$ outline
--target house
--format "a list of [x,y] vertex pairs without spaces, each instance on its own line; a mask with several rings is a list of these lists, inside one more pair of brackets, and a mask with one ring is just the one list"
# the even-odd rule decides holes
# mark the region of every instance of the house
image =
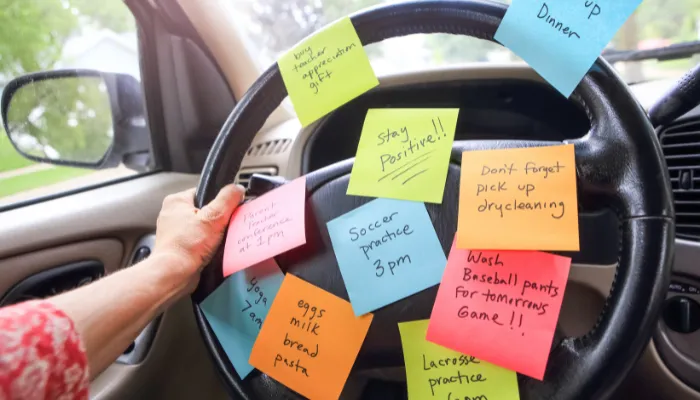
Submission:
[[92,32],[86,32],[67,41],[64,46],[62,58],[55,67],[56,69],[71,68],[90,69],[105,72],[111,72],[128,74],[140,80],[140,75],[138,51],[137,37],[135,32],[118,34],[110,30],[100,30]]

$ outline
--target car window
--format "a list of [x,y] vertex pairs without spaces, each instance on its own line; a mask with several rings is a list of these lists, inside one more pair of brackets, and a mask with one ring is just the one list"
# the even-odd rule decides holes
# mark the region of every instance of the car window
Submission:
[[[339,18],[353,13],[364,8],[398,1],[394,0],[229,0],[233,6],[231,10],[251,52],[259,62],[261,70],[265,68],[301,39]],[[444,34],[416,34],[387,40],[367,46],[366,50],[375,71],[380,74],[422,70],[426,68],[468,63],[488,63],[499,64],[523,61],[509,50],[495,43],[470,37]],[[656,48],[700,39],[700,1],[644,0],[607,46],[606,50],[631,50]],[[649,60],[641,62],[617,63],[613,65],[627,82],[677,78],[699,61],[700,57],[663,61]],[[511,0],[496,0],[503,3],[511,3]]]
[[[0,18],[0,85],[3,91],[11,94],[6,120],[10,133],[0,131],[0,207],[14,204],[145,172],[151,168],[148,154],[141,154],[140,164],[132,161],[125,162],[125,156],[116,154],[120,147],[116,136],[126,129],[131,134],[148,138],[145,116],[133,110],[115,112],[115,105],[120,101],[114,94],[115,88],[129,87],[132,95],[141,95],[136,26],[133,16],[122,0],[11,0],[5,2]],[[30,73],[49,73],[19,86],[13,81]],[[112,125],[127,115],[130,122],[128,129],[120,127],[116,133]],[[142,140],[142,151],[149,152],[149,140]]]

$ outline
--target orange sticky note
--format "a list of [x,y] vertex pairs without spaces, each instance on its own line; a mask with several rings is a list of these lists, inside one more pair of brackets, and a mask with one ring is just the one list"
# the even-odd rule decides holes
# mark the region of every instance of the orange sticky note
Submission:
[[543,378],[571,264],[570,258],[535,251],[482,251],[458,249],[453,245],[431,315],[426,339],[440,345],[478,358],[493,364],[542,380]]
[[579,251],[578,210],[576,187],[576,169],[573,144],[557,146],[496,150],[472,151],[464,152],[462,158],[458,222],[457,247],[463,249],[537,250],[560,250]]
[[235,210],[230,222],[225,244],[223,264],[223,276],[227,276],[306,243],[305,228],[306,177],[301,177],[278,188],[250,202],[243,204]]
[[258,369],[297,392],[311,399],[338,399],[366,335],[374,314],[367,314],[356,318],[350,303],[298,278],[291,274],[287,274],[270,309],[252,350],[249,363]]

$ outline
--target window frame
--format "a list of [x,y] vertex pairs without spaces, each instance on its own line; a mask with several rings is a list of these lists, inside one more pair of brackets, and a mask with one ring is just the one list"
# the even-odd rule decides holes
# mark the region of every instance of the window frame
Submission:
[[[200,171],[183,171],[181,167],[177,169],[178,159],[174,157],[172,145],[187,147],[180,143],[176,136],[170,144],[170,133],[166,119],[168,113],[164,106],[163,97],[164,91],[176,86],[176,79],[169,79],[174,75],[162,73],[176,68],[170,58],[163,56],[172,49],[163,49],[170,44],[162,38],[179,37],[192,41],[212,64],[221,79],[225,82],[223,74],[215,60],[194,28],[185,17],[177,2],[155,0],[151,3],[138,0],[124,0],[125,5],[129,8],[134,18],[136,27],[139,67],[141,74],[141,84],[148,123],[151,148],[151,158],[147,172],[136,172],[132,175],[121,177],[44,195],[0,206],[0,213],[108,186],[164,172],[200,173]],[[176,92],[177,99],[181,104],[189,94]],[[227,84],[226,88],[235,106],[236,99]]]

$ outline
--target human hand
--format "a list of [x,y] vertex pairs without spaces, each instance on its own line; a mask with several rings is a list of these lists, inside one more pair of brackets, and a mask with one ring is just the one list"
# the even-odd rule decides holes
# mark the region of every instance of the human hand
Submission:
[[201,209],[197,209],[194,205],[195,188],[165,197],[157,222],[156,241],[152,258],[160,259],[158,264],[164,266],[168,273],[174,273],[180,283],[182,281],[184,293],[191,293],[197,285],[201,271],[211,260],[222,239],[226,227],[234,210],[241,202],[244,196],[245,189],[239,185],[226,185],[219,193],[215,199]]

